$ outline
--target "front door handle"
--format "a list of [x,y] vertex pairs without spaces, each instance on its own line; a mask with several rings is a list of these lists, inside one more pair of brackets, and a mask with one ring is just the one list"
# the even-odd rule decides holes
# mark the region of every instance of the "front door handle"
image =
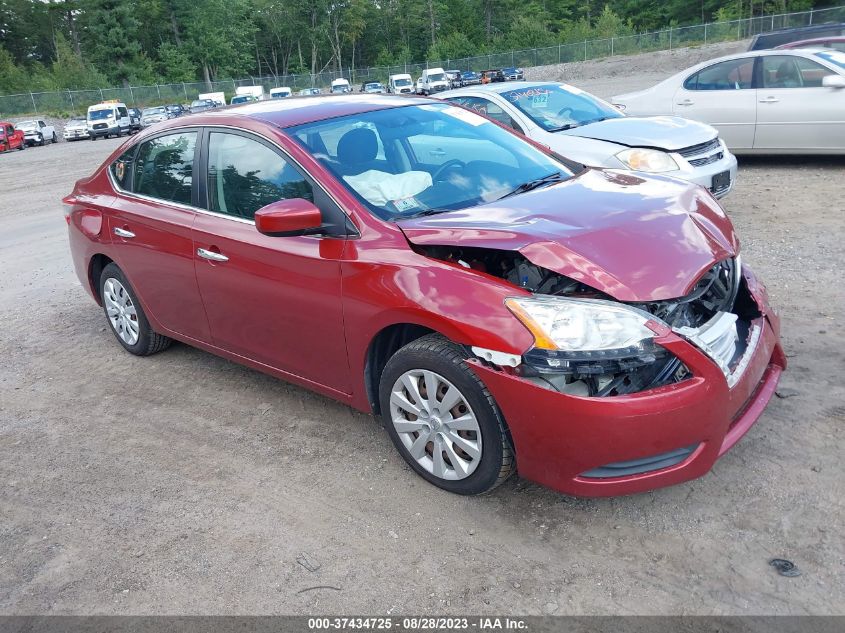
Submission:
[[113,228],[113,233],[118,236],[123,238],[130,239],[135,237],[135,233],[125,229],[118,227]]
[[775,103],[779,102],[779,99],[770,96],[764,99],[759,100],[760,103]]
[[677,105],[682,106],[689,106],[694,105],[694,101],[689,99],[686,99],[686,100],[678,102]]
[[208,250],[201,248],[197,248],[197,254],[198,256],[211,261],[220,262],[225,262],[229,260],[229,258],[221,253]]

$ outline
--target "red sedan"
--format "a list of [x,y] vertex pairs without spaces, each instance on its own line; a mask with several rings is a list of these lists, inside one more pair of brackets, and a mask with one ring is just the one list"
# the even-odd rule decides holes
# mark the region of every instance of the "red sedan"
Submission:
[[26,144],[23,131],[16,129],[12,123],[0,121],[0,152],[15,149],[21,150],[26,149]]
[[117,341],[131,354],[146,355],[161,351],[175,339],[285,379],[381,417],[394,444],[411,467],[429,482],[455,493],[472,494],[488,491],[514,473],[570,494],[590,496],[634,493],[701,477],[758,420],[786,364],[779,343],[779,325],[763,286],[740,260],[738,240],[725,213],[709,192],[678,180],[572,165],[484,118],[456,106],[419,98],[348,96],[268,101],[171,120],[126,141],[90,178],[79,181],[67,199],[70,242],[77,275],[103,310]]

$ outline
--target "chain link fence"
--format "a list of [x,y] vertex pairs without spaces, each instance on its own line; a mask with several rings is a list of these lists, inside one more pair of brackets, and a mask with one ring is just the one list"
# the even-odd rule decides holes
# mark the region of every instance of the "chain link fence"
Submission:
[[547,47],[490,54],[467,58],[441,60],[399,65],[324,72],[316,74],[299,74],[253,77],[210,82],[199,82],[97,89],[0,95],[0,118],[33,114],[71,115],[85,113],[89,105],[112,99],[137,107],[189,102],[197,98],[200,93],[225,92],[228,101],[239,86],[262,85],[267,94],[271,88],[286,86],[296,90],[316,87],[328,92],[331,81],[340,77],[348,78],[353,86],[369,81],[386,82],[391,74],[407,73],[417,77],[425,68],[440,68],[479,71],[492,68],[527,67],[592,60],[617,55],[626,55],[737,40],[776,30],[825,23],[845,22],[845,4],[836,7],[672,28],[650,33],[590,40]]

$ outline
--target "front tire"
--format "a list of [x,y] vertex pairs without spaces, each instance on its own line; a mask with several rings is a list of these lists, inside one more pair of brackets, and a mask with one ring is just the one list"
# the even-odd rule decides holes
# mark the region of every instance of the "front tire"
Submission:
[[172,343],[171,339],[155,332],[151,327],[133,289],[120,268],[115,263],[110,263],[102,271],[99,282],[100,294],[105,315],[113,333],[121,345],[130,353],[140,356],[147,356],[164,350]]
[[429,482],[447,491],[464,495],[474,495],[488,492],[502,483],[511,475],[515,467],[513,452],[502,417],[491,395],[483,383],[465,363],[466,355],[461,348],[439,335],[431,334],[409,343],[390,358],[380,378],[380,394],[381,417],[394,445],[412,469]]

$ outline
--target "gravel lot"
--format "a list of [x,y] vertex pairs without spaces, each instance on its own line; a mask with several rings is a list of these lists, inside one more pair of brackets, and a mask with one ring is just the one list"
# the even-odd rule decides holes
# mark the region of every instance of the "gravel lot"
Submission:
[[[784,343],[790,362],[779,395],[745,439],[700,480],[648,494],[605,500],[575,500],[514,477],[488,497],[462,498],[435,489],[408,470],[375,420],[321,397],[183,345],[144,360],[130,356],[114,341],[101,312],[80,287],[71,268],[61,201],[76,179],[88,175],[120,141],[63,143],[0,156],[0,325],[0,613],[108,614],[406,613],[845,614],[845,552],[843,548],[843,442],[845,349],[838,328],[845,317],[842,280],[845,159],[742,159],[739,185],[724,202],[743,240],[744,260],[756,268],[783,314]],[[798,578],[779,577],[767,563],[773,556],[792,559],[804,573]]]

